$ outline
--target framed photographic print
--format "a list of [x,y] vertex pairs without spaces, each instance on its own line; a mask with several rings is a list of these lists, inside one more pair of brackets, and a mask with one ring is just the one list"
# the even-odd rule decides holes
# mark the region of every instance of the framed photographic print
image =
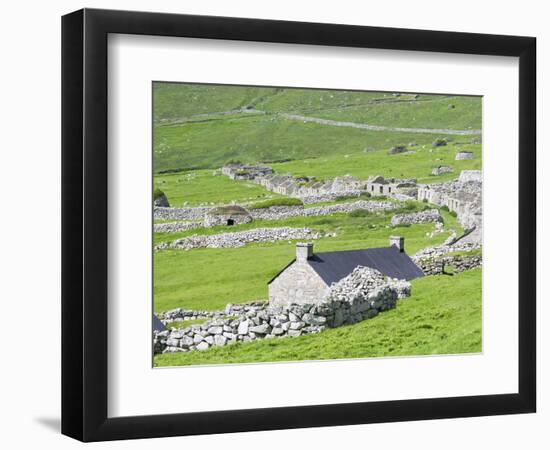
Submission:
[[62,17],[63,168],[62,433],[84,441],[187,435],[535,412],[536,393],[535,156],[535,38],[231,18],[84,9]]

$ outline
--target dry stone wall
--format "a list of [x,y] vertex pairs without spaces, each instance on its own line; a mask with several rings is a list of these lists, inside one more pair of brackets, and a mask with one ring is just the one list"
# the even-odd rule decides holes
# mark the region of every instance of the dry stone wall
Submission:
[[[247,305],[228,305],[223,313],[228,317],[217,317],[201,325],[193,325],[189,328],[165,330],[160,332],[153,331],[154,353],[181,352],[201,350],[228,345],[233,343],[280,337],[295,337],[307,334],[318,333],[326,329],[354,323],[374,317],[383,311],[394,308],[398,299],[410,295],[410,284],[404,281],[388,280],[376,270],[358,266],[352,273],[332,286],[326,298],[320,304],[292,304],[286,307],[255,303]],[[163,321],[168,317],[174,317],[174,313],[169,312],[159,316]]]
[[445,268],[449,266],[453,267],[453,272],[457,273],[479,267],[482,265],[482,255],[448,255],[434,258],[426,258],[417,260],[416,264],[421,268],[425,275],[440,275],[445,273]]
[[[250,210],[249,215],[229,217],[233,219],[233,224],[237,224],[250,222],[250,218],[258,220],[282,220],[294,217],[307,217],[328,215],[336,213],[348,213],[360,209],[364,209],[373,212],[391,210],[401,207],[395,203],[379,201],[360,200],[352,202],[306,208],[299,206],[275,206]],[[227,224],[227,217],[223,216],[218,220],[204,219],[211,216],[206,214],[214,208],[208,207],[198,207],[194,208],[154,208],[154,219],[186,220],[190,222],[170,222],[154,224],[154,231],[171,233],[203,227],[208,227]]]
[[394,215],[391,220],[392,226],[403,225],[421,224],[422,223],[437,222],[442,223],[443,219],[438,210],[436,209],[429,210],[413,213],[407,213]]
[[204,226],[203,222],[199,222],[195,221],[184,222],[180,221],[181,222],[174,222],[158,223],[153,225],[154,232],[163,233],[174,233],[183,231],[187,231],[193,229],[200,228]]
[[184,207],[178,208],[158,207],[154,207],[154,211],[153,211],[155,220],[156,219],[175,220],[198,220],[202,221],[208,212],[214,208],[212,207]]
[[161,243],[155,247],[156,251],[168,248],[177,249],[189,250],[197,248],[232,248],[241,247],[249,243],[268,242],[273,242],[283,240],[306,239],[316,239],[324,236],[329,237],[333,237],[335,233],[328,233],[324,234],[313,231],[306,227],[302,228],[281,227],[277,228],[262,228],[230,233],[224,233],[212,235],[194,235],[176,240],[170,243]]

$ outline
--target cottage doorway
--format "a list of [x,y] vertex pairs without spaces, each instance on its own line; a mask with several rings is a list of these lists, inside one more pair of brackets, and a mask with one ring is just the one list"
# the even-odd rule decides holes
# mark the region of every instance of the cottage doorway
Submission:
[[227,226],[233,226],[235,222],[234,223],[234,219],[227,219]]

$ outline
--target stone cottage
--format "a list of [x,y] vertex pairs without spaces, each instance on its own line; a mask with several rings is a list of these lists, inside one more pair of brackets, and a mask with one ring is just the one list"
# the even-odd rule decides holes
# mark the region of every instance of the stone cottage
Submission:
[[391,278],[402,280],[408,280],[420,277],[424,275],[422,271],[404,251],[404,237],[390,237],[389,247],[313,254],[313,243],[296,243],[296,257],[268,283],[269,299],[270,304],[274,306],[283,306],[291,304],[312,304],[319,303],[328,294],[330,286],[352,273],[355,268],[362,266],[374,269]]

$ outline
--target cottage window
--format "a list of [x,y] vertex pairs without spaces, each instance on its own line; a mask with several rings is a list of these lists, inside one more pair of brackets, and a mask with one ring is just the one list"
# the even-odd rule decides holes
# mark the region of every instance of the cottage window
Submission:
[[227,225],[229,226],[233,226],[235,224],[234,219],[228,219],[227,221]]

